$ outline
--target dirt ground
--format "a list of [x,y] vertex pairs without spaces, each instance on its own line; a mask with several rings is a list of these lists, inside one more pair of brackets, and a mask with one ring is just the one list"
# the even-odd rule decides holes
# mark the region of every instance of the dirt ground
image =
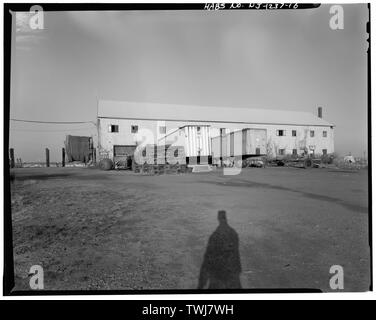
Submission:
[[242,272],[240,276],[242,288],[314,288],[329,292],[330,267],[337,264],[343,266],[345,291],[367,291],[370,283],[370,252],[368,242],[368,172],[364,170],[354,172],[331,169],[302,169],[277,167],[261,169],[253,168],[243,169],[240,175],[226,176],[219,170],[209,173],[151,176],[147,176],[124,171],[103,171],[85,168],[28,168],[15,169],[10,173],[16,177],[11,185],[14,253],[17,290],[29,289],[28,271],[32,265],[41,265],[44,270],[44,287],[48,290],[139,289],[196,289],[201,266],[209,237],[218,226],[217,210],[226,210],[229,225],[237,232]]

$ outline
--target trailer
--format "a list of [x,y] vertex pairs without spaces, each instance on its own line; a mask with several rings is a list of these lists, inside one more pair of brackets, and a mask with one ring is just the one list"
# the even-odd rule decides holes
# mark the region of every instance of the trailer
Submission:
[[322,167],[323,163],[322,159],[320,158],[315,158],[309,155],[304,155],[302,156],[295,156],[281,157],[277,157],[273,159],[269,159],[267,162],[268,167],[269,166],[284,166],[298,168],[305,168],[303,169],[312,168],[318,168]]
[[186,125],[170,131],[164,136],[158,140],[159,144],[167,144],[183,146],[184,153],[186,158],[186,163],[190,165],[203,164],[211,164],[211,146],[210,139],[211,133],[209,125]]
[[232,166],[236,162],[242,161],[242,164],[248,158],[265,156],[267,152],[267,133],[266,129],[247,128],[235,131],[226,134],[222,128],[220,135],[211,139],[212,154],[213,164],[224,166]]

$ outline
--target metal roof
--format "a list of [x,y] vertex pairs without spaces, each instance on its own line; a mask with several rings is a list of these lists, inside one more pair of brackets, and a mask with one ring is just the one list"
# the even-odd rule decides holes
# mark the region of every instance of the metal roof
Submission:
[[317,116],[309,112],[262,109],[226,107],[214,107],[172,104],[150,103],[146,103],[122,101],[100,100],[98,103],[98,118],[125,119],[151,120],[170,121],[205,122],[239,123],[258,124],[274,124],[320,126],[332,126],[334,125]]

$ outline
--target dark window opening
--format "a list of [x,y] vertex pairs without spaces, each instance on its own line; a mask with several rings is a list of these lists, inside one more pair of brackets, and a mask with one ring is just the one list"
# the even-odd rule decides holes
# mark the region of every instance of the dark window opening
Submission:
[[260,148],[256,148],[256,155],[260,155],[261,153],[260,152]]
[[138,133],[138,125],[132,125],[131,128],[131,133]]
[[110,125],[109,128],[109,132],[114,133],[120,132],[119,131],[119,126],[117,125]]
[[323,149],[322,152],[323,155],[327,155],[327,149]]
[[314,133],[315,133],[312,129],[310,132],[310,137],[314,137]]
[[327,137],[327,131],[323,131],[323,137]]
[[293,149],[292,152],[293,155],[297,155],[297,149]]
[[296,130],[292,130],[292,136],[295,137],[297,136],[297,131]]
[[284,136],[284,130],[277,130],[277,136]]
[[279,155],[285,155],[285,149],[279,149],[278,152]]

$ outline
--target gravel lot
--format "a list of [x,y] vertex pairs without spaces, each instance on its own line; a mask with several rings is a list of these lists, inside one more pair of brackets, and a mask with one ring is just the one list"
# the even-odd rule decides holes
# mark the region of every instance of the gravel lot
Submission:
[[260,169],[254,168],[243,169],[240,175],[224,176],[220,170],[209,173],[174,175],[146,176],[124,171],[104,171],[86,168],[23,168],[10,171],[15,178],[11,185],[16,290],[29,289],[28,272],[31,265],[43,265],[45,289],[55,290],[98,289],[195,289],[208,240],[218,225],[217,210],[226,210],[229,224],[238,234],[242,272],[240,277],[242,288],[314,288],[329,292],[330,266],[341,265],[344,269],[346,291],[367,291],[370,283],[370,264],[368,238],[368,171],[344,171],[332,169],[301,169],[280,167]]

